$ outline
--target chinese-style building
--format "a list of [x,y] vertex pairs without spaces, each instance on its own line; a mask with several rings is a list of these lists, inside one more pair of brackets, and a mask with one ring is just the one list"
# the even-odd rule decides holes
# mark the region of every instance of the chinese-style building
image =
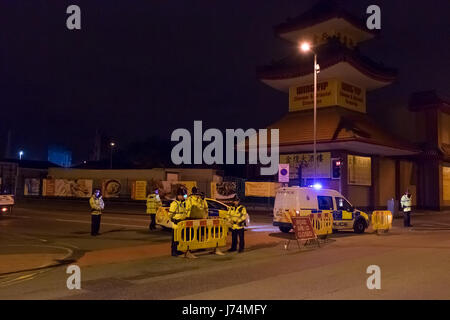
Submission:
[[366,113],[366,94],[391,84],[396,78],[396,70],[382,66],[359,52],[358,45],[377,36],[377,32],[367,29],[365,22],[346,12],[333,1],[321,1],[307,12],[274,27],[277,36],[291,43],[292,55],[258,68],[257,75],[262,82],[289,95],[289,112],[267,128],[279,129],[280,147],[280,163],[290,163],[290,185],[309,185],[313,180],[313,54],[299,52],[298,44],[304,42],[311,43],[320,67],[317,88],[317,161],[316,178],[324,187],[338,190],[356,206],[372,209],[385,207],[389,199],[399,199],[408,188],[413,196],[413,205],[425,208],[440,209],[450,205],[450,112],[448,102],[431,93],[419,93],[412,95],[408,112],[418,127],[416,140],[394,135]]

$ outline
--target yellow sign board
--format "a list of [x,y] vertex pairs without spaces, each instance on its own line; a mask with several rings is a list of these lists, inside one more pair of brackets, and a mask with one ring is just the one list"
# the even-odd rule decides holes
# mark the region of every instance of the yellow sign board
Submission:
[[[364,113],[366,112],[366,91],[364,88],[358,87],[352,84],[334,79],[329,80],[319,81],[317,85],[317,108],[332,106],[341,106],[345,108]],[[297,111],[313,109],[314,105],[314,84],[307,84],[309,85],[304,85],[292,87],[289,90],[289,111]]]
[[145,200],[147,196],[147,181],[135,181],[133,185],[133,199],[138,200]]
[[[302,154],[298,153],[296,154],[284,154],[280,155],[280,163],[285,163],[289,164],[289,173],[290,179],[297,179],[299,176],[299,168],[301,168],[301,174],[302,178],[314,178],[314,153],[304,153]],[[316,171],[316,178],[331,178],[331,152],[317,152]]]
[[280,187],[282,183],[268,182],[245,182],[245,196],[264,197],[275,197],[277,191]]

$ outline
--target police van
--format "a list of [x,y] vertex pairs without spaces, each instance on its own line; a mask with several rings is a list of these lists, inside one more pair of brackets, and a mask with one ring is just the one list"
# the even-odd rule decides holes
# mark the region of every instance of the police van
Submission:
[[345,197],[335,190],[310,187],[285,187],[279,189],[276,195],[273,214],[273,225],[279,227],[280,231],[287,233],[291,230],[292,226],[290,217],[293,215],[307,216],[313,213],[330,213],[333,217],[333,231],[349,229],[353,229],[355,233],[363,233],[369,225],[369,219],[367,214],[359,210],[355,209]]

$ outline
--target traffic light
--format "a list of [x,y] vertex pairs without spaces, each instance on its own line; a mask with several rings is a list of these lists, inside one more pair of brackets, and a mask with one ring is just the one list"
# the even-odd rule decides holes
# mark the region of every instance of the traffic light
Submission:
[[340,179],[341,175],[341,169],[342,161],[339,159],[333,159],[332,162],[332,178],[335,179]]

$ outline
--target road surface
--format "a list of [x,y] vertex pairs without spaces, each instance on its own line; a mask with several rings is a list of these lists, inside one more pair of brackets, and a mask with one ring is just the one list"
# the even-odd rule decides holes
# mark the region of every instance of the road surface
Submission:
[[[27,203],[16,207],[12,216],[0,218],[0,299],[233,299],[450,299],[450,213],[420,213],[412,217],[413,229],[403,229],[401,220],[394,220],[394,227],[388,234],[376,235],[369,230],[363,236],[344,231],[334,235],[319,248],[312,245],[299,250],[295,242],[291,243],[288,250],[283,249],[288,236],[272,226],[268,214],[251,212],[252,224],[246,232],[246,251],[242,253],[228,253],[224,256],[214,255],[207,251],[198,252],[199,259],[174,258],[170,256],[170,232],[160,230],[152,232],[148,230],[149,216],[136,213],[144,212],[145,207],[121,205],[103,215],[100,237],[90,237],[90,212],[84,203],[46,202]],[[66,272],[68,265],[78,265],[81,271],[81,290],[68,290],[66,283],[69,276]],[[367,286],[367,268],[372,265],[379,266],[381,271],[381,289],[369,290]]]

